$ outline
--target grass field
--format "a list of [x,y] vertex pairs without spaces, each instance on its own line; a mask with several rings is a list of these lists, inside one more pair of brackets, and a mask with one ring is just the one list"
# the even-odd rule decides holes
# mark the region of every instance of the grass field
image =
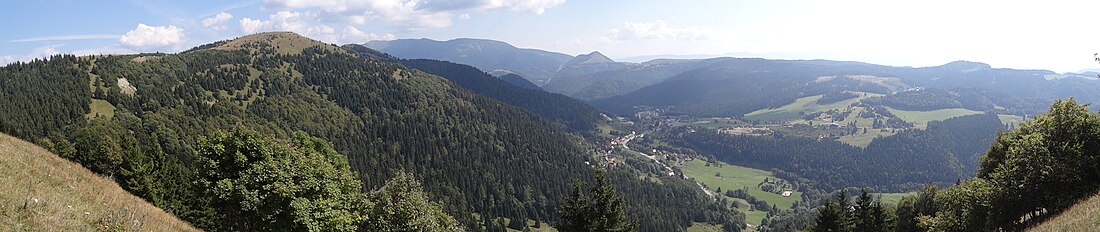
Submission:
[[757,225],[759,225],[765,217],[766,217],[767,213],[766,211],[756,210],[753,211],[741,210],[746,216],[746,222],[750,224]]
[[35,145],[0,133],[0,222],[3,226],[0,230],[11,231],[136,231],[143,230],[166,231],[197,231],[195,228],[139,198],[128,193],[110,179],[97,175],[77,164],[66,160]]
[[906,196],[915,195],[918,193],[916,192],[909,192],[905,193],[875,193],[880,197],[880,201],[884,204],[896,204],[900,201],[902,197]]
[[[778,108],[757,110],[744,115],[745,120],[753,121],[757,120],[766,121],[791,120],[800,118],[799,112],[812,113],[813,111],[806,112],[808,107],[818,106],[814,103],[823,96],[821,95],[814,95],[816,96],[805,97],[797,99],[793,103],[782,106]],[[816,107],[821,109],[821,106]]]
[[[722,163],[722,167],[714,166],[706,166],[705,161],[696,159],[686,163],[680,167],[684,174],[705,185],[713,191],[719,188],[726,190],[739,189],[745,187],[749,188],[748,192],[757,198],[768,202],[775,205],[781,209],[785,209],[790,208],[794,201],[801,199],[801,192],[795,192],[789,197],[784,197],[778,194],[763,191],[757,188],[757,184],[763,182],[764,178],[775,178],[770,171],[755,169]],[[767,214],[762,211],[753,211],[755,212],[742,211],[747,213],[747,222],[751,224],[759,224],[761,219]],[[715,173],[720,173],[720,176],[715,176]]]
[[728,118],[703,118],[690,123],[687,125],[709,129],[724,128],[742,126],[746,124],[740,121],[740,120]]
[[1010,115],[999,114],[998,117],[1000,120],[1002,124],[1008,124],[1009,126],[1014,128],[1018,126],[1024,119],[1022,116]]
[[[254,49],[247,46],[248,44],[257,42],[262,43],[267,43],[274,47],[277,53],[282,54],[301,54],[304,49],[317,45],[326,45],[318,41],[314,41],[307,38],[295,35],[288,32],[265,32],[241,37],[230,41],[214,48],[220,50],[233,50],[245,48]],[[332,49],[335,47],[326,46],[322,46],[323,49],[331,49],[337,52],[347,52],[341,49]]]
[[[855,122],[856,127],[860,128],[860,131],[852,135],[841,136],[838,140],[840,142],[863,148],[867,147],[876,137],[885,137],[897,134],[892,131],[884,131],[872,128],[874,119],[870,118],[863,118],[858,115],[867,109],[864,107],[856,107],[852,112],[841,124],[846,124],[850,122]],[[866,128],[867,133],[862,133],[863,128]]]
[[858,147],[865,148],[877,137],[884,137],[891,136],[897,133],[890,131],[882,131],[879,129],[874,129],[868,128],[867,133],[858,132],[852,135],[841,136],[837,141]]
[[607,136],[611,136],[610,133],[613,129],[614,130],[609,124],[605,122],[602,122],[597,124],[597,127],[599,131],[599,134]]
[[848,106],[867,97],[882,96],[881,94],[855,92],[864,96],[828,104],[820,105],[815,102],[824,95],[818,95],[800,98],[795,100],[795,102],[777,108],[767,109],[762,109],[745,114],[744,119],[750,121],[758,120],[765,121],[795,120],[801,118],[800,112],[807,114],[818,112],[827,111],[835,109],[840,110],[846,110]]
[[691,226],[685,231],[690,232],[722,232],[722,225],[716,225],[707,223],[693,222]]
[[941,121],[949,118],[982,113],[982,112],[960,108],[943,109],[930,111],[912,111],[900,110],[888,107],[886,108],[893,114],[897,115],[901,119],[913,123],[915,127],[922,129],[927,128],[927,123],[931,121]]
[[92,99],[90,106],[90,112],[85,117],[91,118],[97,116],[102,116],[108,118],[112,118],[114,115],[115,108],[112,104],[105,100],[96,99]]

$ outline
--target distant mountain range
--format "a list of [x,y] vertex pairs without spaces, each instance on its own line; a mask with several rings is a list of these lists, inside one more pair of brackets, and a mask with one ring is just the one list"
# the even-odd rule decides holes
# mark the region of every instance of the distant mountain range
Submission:
[[[1044,111],[1052,100],[1074,97],[1083,102],[1100,102],[1100,81],[1085,76],[1057,74],[1051,71],[1035,70],[994,69],[983,63],[960,61],[939,66],[919,68],[883,66],[863,63],[813,60],[730,59],[671,77],[659,83],[650,85],[630,93],[592,102],[598,107],[618,113],[630,113],[633,106],[669,106],[679,112],[702,116],[739,116],[755,110],[781,106],[802,97],[841,91],[859,91],[892,95],[911,86],[947,90],[968,89],[984,93],[960,98],[959,91],[942,91],[936,93],[949,94],[938,98],[958,102],[978,96],[992,98],[986,109],[1005,108],[1013,114],[1032,114]],[[961,103],[942,104],[942,108],[961,107]]]
[[372,41],[365,44],[365,46],[399,57],[409,59],[429,59],[449,61],[457,63],[470,65],[490,73],[495,70],[506,70],[524,77],[537,85],[547,84],[558,70],[560,65],[574,57],[565,54],[532,49],[521,49],[504,42],[480,39],[457,39],[446,41],[438,41],[427,39],[404,39],[389,41]]
[[[717,116],[736,116],[763,108],[780,106],[800,97],[846,90],[855,90],[889,94],[902,88],[921,87],[946,90],[969,89],[998,96],[1002,105],[997,106],[1020,114],[1040,112],[1051,100],[1072,97],[1084,102],[1100,103],[1100,80],[1095,73],[1058,73],[1046,70],[1024,70],[995,68],[980,62],[958,61],[939,66],[915,68],[878,65],[859,62],[820,60],[781,60],[734,58],[685,59],[657,59],[637,63],[616,61],[596,52],[573,57],[557,53],[527,49],[519,49],[502,42],[483,40],[457,39],[445,42],[426,40],[401,40],[367,43],[379,50],[403,58],[433,58],[472,65],[486,71],[507,70],[527,78],[547,91],[558,93],[589,102],[602,109],[618,113],[630,113],[634,106],[668,106],[684,113]],[[486,54],[502,54],[508,57],[546,57],[550,55],[532,56],[528,54],[558,54],[553,59],[529,58],[522,62],[512,62],[507,65],[480,58]],[[523,75],[523,68],[539,67],[539,75]],[[495,49],[473,49],[473,47],[491,47]],[[423,49],[408,49],[416,45]]]

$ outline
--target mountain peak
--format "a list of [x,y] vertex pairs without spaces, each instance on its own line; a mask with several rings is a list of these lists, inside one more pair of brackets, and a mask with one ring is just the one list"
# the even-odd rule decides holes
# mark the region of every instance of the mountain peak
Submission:
[[988,69],[992,69],[990,65],[984,63],[968,61],[964,61],[960,60],[961,61],[955,61],[939,66],[939,68],[945,68],[955,70],[960,70],[963,72],[969,72]]
[[276,54],[300,54],[304,49],[315,46],[329,47],[337,51],[343,51],[335,46],[305,37],[293,32],[265,32],[263,33],[253,34],[226,41],[212,48],[218,50],[239,50],[244,49],[256,52],[264,48],[272,48]]
[[568,67],[573,66],[591,64],[614,63],[616,62],[601,53],[597,51],[594,51],[588,54],[579,55],[564,64]]

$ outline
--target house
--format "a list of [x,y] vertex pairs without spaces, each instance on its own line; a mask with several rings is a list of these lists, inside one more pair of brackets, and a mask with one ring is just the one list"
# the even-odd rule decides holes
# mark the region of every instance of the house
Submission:
[[784,191],[780,194],[784,197],[790,197],[792,195],[792,191],[786,190],[788,191]]

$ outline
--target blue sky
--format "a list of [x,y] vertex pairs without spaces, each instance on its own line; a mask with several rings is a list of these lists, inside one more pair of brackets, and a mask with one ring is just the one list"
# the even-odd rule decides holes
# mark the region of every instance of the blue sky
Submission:
[[943,0],[903,1],[842,0],[834,1],[780,0],[743,1],[724,0],[364,0],[146,1],[42,1],[11,1],[0,12],[0,64],[61,53],[88,54],[154,52],[177,52],[194,46],[263,31],[293,31],[325,42],[341,44],[405,38],[426,38],[445,40],[456,38],[483,38],[505,41],[517,46],[576,54],[599,51],[614,58],[654,55],[689,55],[850,60],[900,66],[933,66],[957,60],[987,62],[995,67],[1045,69],[1065,72],[1099,68],[1092,55],[1100,50],[1100,31],[1094,29],[1098,1],[949,1]]

